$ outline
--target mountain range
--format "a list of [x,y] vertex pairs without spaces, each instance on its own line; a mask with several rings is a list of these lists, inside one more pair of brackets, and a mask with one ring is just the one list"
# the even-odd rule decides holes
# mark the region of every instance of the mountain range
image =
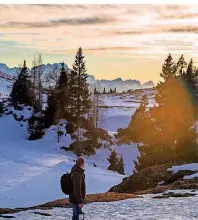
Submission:
[[[155,86],[153,82],[151,81],[149,81],[143,84],[140,83],[140,81],[133,79],[135,80],[130,79],[126,80],[121,79],[123,78],[119,78],[112,80],[108,80],[104,79],[100,80],[96,79],[95,78],[93,75],[89,75],[88,73],[88,79],[87,79],[90,85],[91,89],[95,89],[96,88],[97,90],[102,92],[104,88],[105,88],[107,92],[111,89],[114,89],[116,86],[116,91],[119,92],[128,91],[126,90],[135,89],[152,88]],[[17,67],[9,68],[6,64],[0,63],[0,71],[7,74],[14,76],[16,76],[17,72],[19,72],[19,68]],[[44,74],[46,74],[50,71],[54,69],[60,69],[62,64],[58,63],[51,64],[47,63],[49,64],[43,64]],[[66,64],[64,64],[66,69],[66,70],[70,70]]]

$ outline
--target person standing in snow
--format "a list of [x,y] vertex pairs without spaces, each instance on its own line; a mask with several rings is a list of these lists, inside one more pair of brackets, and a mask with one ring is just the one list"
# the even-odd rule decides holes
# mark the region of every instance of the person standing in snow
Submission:
[[76,163],[71,170],[71,176],[73,188],[73,191],[71,195],[69,195],[69,201],[72,205],[73,211],[73,216],[72,220],[79,220],[79,214],[82,214],[82,208],[84,205],[85,198],[86,192],[85,174],[83,173],[85,172],[84,167],[84,159],[81,157],[79,157],[76,161]]

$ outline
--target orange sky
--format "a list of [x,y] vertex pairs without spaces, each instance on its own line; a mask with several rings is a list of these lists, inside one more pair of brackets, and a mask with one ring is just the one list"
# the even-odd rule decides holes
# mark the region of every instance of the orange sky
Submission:
[[30,68],[34,54],[42,52],[45,63],[61,62],[64,61],[71,68],[76,50],[80,46],[83,48],[87,63],[88,73],[93,75],[99,79],[113,79],[119,77],[126,79],[136,79],[142,82],[152,80],[155,84],[159,79],[159,73],[163,62],[170,51],[175,59],[183,53],[188,62],[191,57],[198,62],[198,5],[95,5],[0,5],[0,63],[6,63],[9,67],[18,66],[25,58]]

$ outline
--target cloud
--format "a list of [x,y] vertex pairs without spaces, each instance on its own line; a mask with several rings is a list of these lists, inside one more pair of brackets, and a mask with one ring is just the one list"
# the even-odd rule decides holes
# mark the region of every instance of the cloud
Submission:
[[126,46],[124,47],[125,46],[122,46],[118,47],[103,47],[91,48],[87,48],[84,50],[89,51],[115,51],[119,50],[123,51],[134,50],[138,48],[134,46],[134,47],[127,46],[129,47]]
[[176,19],[174,20],[178,19],[176,20],[181,19],[187,19],[198,18],[198,13],[194,13],[186,12],[183,13],[181,12],[177,14],[162,14],[157,18],[163,20]]
[[149,25],[145,27],[140,29],[138,28],[131,30],[127,29],[115,30],[109,30],[101,32],[101,35],[116,35],[120,36],[125,35],[142,35],[151,34],[170,33],[186,33],[197,34],[198,32],[198,26],[184,25],[179,24],[177,25],[172,25],[168,24],[170,25]]
[[198,33],[198,26],[185,26],[187,27],[183,26],[185,27],[179,27],[169,28],[168,32],[169,30],[169,32],[180,33]]
[[67,9],[111,9],[118,8],[119,6],[115,4],[114,5],[104,4],[34,4],[29,6],[33,8],[33,7],[50,8],[55,8],[62,9],[60,8]]
[[116,20],[116,19],[108,17],[104,17],[100,16],[102,17],[95,17],[69,18],[61,18],[47,21],[41,22],[20,22],[12,21],[5,24],[1,24],[0,26],[5,28],[6,27],[7,27],[12,28],[10,27],[19,28],[43,28],[60,26],[65,25],[76,25],[74,26],[83,25],[89,25],[100,24],[104,24],[117,21]]

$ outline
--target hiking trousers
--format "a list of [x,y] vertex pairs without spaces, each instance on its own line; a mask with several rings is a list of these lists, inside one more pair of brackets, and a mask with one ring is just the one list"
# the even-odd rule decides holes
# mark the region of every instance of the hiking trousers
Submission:
[[79,220],[79,213],[83,211],[82,210],[79,206],[78,204],[72,204],[73,214],[72,220]]

